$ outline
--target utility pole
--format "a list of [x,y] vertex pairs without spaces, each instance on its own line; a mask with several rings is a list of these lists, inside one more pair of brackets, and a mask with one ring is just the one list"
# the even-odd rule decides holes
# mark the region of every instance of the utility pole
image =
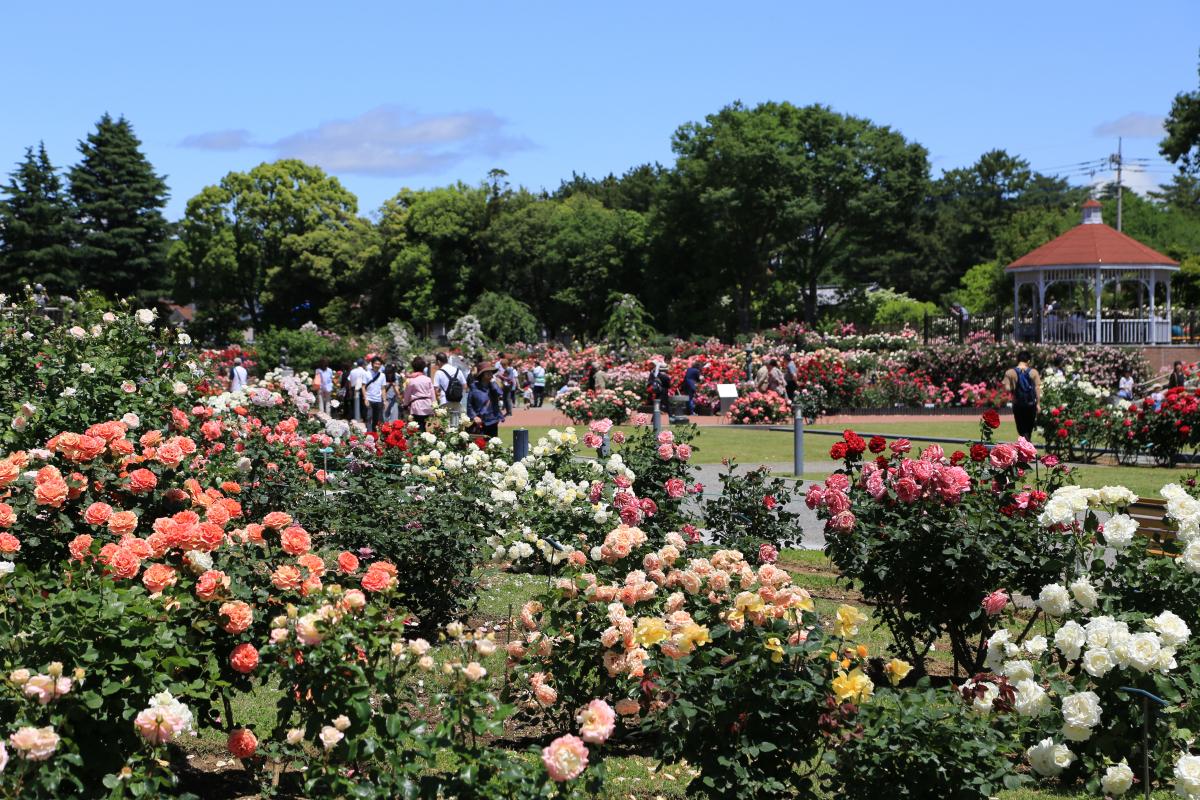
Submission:
[[1118,149],[1117,153],[1109,158],[1111,164],[1115,165],[1116,169],[1117,197],[1118,202],[1117,213],[1117,223],[1116,227],[1117,231],[1122,231],[1123,201],[1122,172],[1123,163],[1122,150],[1122,138],[1118,137]]

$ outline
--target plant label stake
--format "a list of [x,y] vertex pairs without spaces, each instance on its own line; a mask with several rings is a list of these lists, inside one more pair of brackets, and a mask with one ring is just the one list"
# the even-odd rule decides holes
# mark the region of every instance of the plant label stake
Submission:
[[513,458],[514,462],[523,460],[528,455],[529,447],[529,430],[522,428],[518,428],[513,430]]
[[804,431],[804,420],[799,405],[794,405],[794,454],[793,471],[797,479],[802,479],[804,463],[804,443],[803,439]]
[[1152,701],[1160,706],[1167,706],[1167,701],[1147,691],[1132,687],[1119,687],[1119,692],[1135,695],[1141,697],[1143,708],[1143,780],[1144,796],[1146,800],[1150,800],[1151,787],[1150,782],[1150,729],[1152,714],[1155,707],[1151,705]]

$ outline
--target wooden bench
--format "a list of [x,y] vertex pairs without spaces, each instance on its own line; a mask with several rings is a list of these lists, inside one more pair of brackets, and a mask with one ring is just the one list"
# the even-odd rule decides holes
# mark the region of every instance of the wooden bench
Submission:
[[1138,523],[1138,534],[1149,538],[1154,546],[1151,552],[1162,555],[1177,555],[1174,545],[1176,533],[1165,520],[1166,501],[1157,499],[1139,498],[1136,502],[1130,505],[1127,510],[1128,515]]

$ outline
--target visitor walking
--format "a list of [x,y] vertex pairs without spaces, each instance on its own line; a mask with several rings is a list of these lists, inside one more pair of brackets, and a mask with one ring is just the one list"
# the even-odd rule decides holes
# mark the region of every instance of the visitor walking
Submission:
[[330,415],[331,401],[333,390],[333,371],[327,359],[322,358],[319,362],[315,371],[315,382],[319,413]]
[[799,387],[799,370],[795,360],[789,352],[784,357],[785,388],[789,399],[792,398]]
[[422,432],[426,430],[426,424],[428,417],[432,415],[435,401],[434,383],[426,373],[427,363],[423,357],[417,355],[412,362],[412,371],[405,384],[403,398],[404,405],[408,412],[410,419],[416,422]]
[[1004,376],[1005,387],[1012,397],[1012,406],[1014,419],[1019,436],[1032,440],[1041,392],[1041,377],[1037,370],[1029,365],[1032,357],[1028,351],[1022,351],[1018,354],[1016,366],[1007,370]]
[[651,399],[660,401],[660,408],[668,399],[671,383],[670,376],[664,363],[656,361],[648,377],[647,390]]
[[695,400],[698,388],[702,379],[702,369],[703,363],[699,360],[695,360],[687,369],[684,374],[683,381],[683,385],[684,391],[688,398],[687,405],[687,411],[689,415],[695,415]]
[[544,401],[546,386],[546,371],[544,366],[536,362],[531,371],[531,381],[533,388],[533,405],[536,409],[542,407]]
[[366,409],[363,403],[362,388],[370,373],[366,367],[364,359],[360,358],[355,361],[355,365],[349,374],[349,380],[351,403],[351,407],[346,410],[351,419],[357,421],[364,421]]
[[383,401],[387,383],[381,359],[377,357],[372,360],[372,367],[363,381],[360,392],[362,396],[362,407],[366,412],[367,427],[370,432],[375,432],[384,420],[383,416],[384,406]]
[[231,371],[230,388],[230,392],[236,392],[246,387],[248,382],[248,374],[241,357],[235,357]]
[[593,386],[596,391],[606,390],[608,377],[601,363],[597,360],[592,362],[593,370]]
[[1185,386],[1187,377],[1183,368],[1183,363],[1177,360],[1173,363],[1173,367],[1167,383],[1167,388],[1171,389]]
[[449,418],[449,425],[452,430],[458,430],[464,409],[467,392],[467,378],[462,369],[455,365],[450,363],[447,354],[439,351],[435,356],[437,371],[435,375],[435,384],[438,394],[438,401],[440,405],[446,408]]
[[385,401],[384,420],[390,422],[399,420],[400,415],[401,403],[403,388],[403,376],[400,370],[394,364],[389,362],[384,368],[385,386]]
[[497,389],[494,378],[496,374],[496,367],[480,361],[476,366],[476,372],[472,381],[467,401],[467,413],[471,423],[471,432],[495,438],[498,434],[498,425],[505,418],[501,407],[503,400],[501,391]]

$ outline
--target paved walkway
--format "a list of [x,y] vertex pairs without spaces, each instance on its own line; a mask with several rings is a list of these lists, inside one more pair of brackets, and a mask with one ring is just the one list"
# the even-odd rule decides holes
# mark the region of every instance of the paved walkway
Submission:
[[[860,427],[871,424],[890,424],[912,422],[930,423],[969,420],[970,416],[959,414],[916,414],[885,414],[837,415],[820,418],[815,425],[827,427],[835,427],[843,425]],[[573,424],[566,416],[548,403],[540,408],[517,407],[513,416],[501,423],[501,428],[541,426],[561,427]],[[732,424],[726,417],[694,415],[689,417],[689,421],[699,426],[723,426]],[[662,417],[666,424],[666,413]],[[749,429],[759,429],[756,425]]]

